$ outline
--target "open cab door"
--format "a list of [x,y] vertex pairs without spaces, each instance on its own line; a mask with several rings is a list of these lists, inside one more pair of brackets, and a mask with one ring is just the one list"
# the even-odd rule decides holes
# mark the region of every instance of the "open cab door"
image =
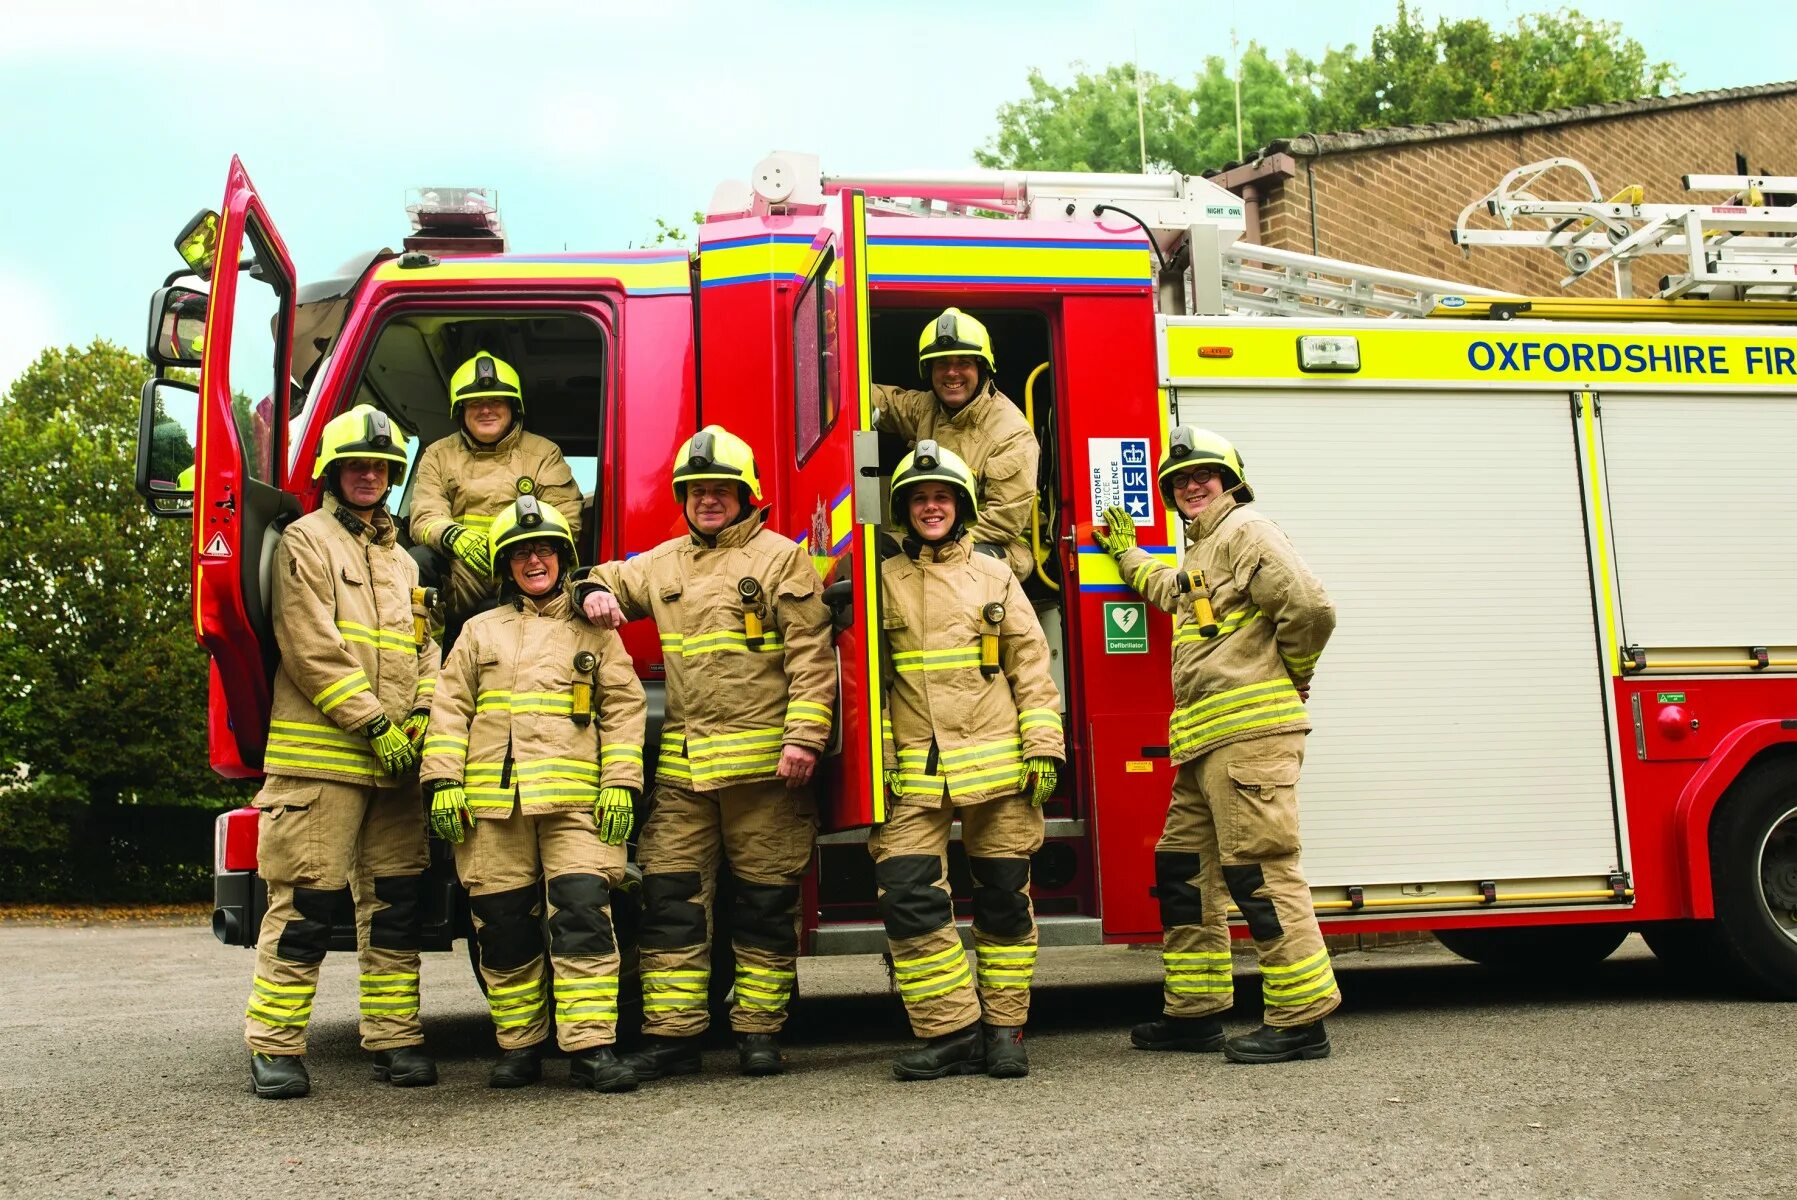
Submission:
[[300,510],[296,498],[282,488],[286,471],[286,430],[291,404],[291,345],[297,278],[285,247],[239,159],[233,158],[219,215],[205,214],[179,241],[183,255],[209,285],[199,388],[193,504],[194,544],[192,594],[196,636],[211,657],[209,748],[214,769],[228,776],[250,776],[261,772],[270,712],[272,673],[277,657],[267,599],[275,529]]

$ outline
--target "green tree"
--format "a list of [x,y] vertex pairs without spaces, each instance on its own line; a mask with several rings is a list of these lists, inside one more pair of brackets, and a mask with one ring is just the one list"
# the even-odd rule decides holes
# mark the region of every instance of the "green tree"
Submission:
[[655,218],[656,232],[644,243],[646,247],[655,247],[665,245],[690,245],[698,228],[704,221],[704,212],[694,211],[687,222],[671,222],[659,217]]

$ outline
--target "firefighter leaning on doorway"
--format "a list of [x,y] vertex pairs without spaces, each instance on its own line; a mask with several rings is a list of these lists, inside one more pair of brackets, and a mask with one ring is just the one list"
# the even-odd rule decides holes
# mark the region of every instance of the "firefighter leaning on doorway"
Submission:
[[[996,1077],[1021,1077],[1029,1072],[1022,1031],[1027,1018],[1038,941],[1029,892],[1030,857],[1044,842],[1043,804],[1056,788],[1058,764],[1065,756],[1060,697],[1050,675],[1048,645],[1020,583],[1000,564],[973,552],[967,530],[980,510],[972,469],[953,452],[926,438],[898,465],[891,486],[893,516],[907,528],[902,552],[881,563],[881,621],[891,665],[884,733],[890,810],[868,840],[896,983],[915,1034],[926,1042],[894,1060],[893,1074],[904,1081],[983,1072]],[[972,884],[976,985],[955,921],[946,868],[951,824],[959,814]]]
[[[1164,933],[1164,1018],[1134,1027],[1131,1042],[1143,1050],[1223,1051],[1232,1062],[1259,1063],[1327,1057],[1331,1048],[1322,1021],[1341,1001],[1301,867],[1297,785],[1309,721],[1305,707],[1314,670],[1335,624],[1335,608],[1277,524],[1246,506],[1255,498],[1234,445],[1212,432],[1182,425],[1174,429],[1156,475],[1164,501],[1185,519],[1186,550],[1180,571],[1165,567],[1136,545],[1134,520],[1119,507],[1101,514],[1109,532],[1094,528],[1094,539],[1116,559],[1123,579],[1151,603],[1172,614],[1174,707],[1169,728],[1171,758],[1177,768],[1171,806],[1155,855],[1155,876]],[[1264,1023],[1254,1032],[1226,1040],[1218,1014],[1234,1003],[1226,901],[1233,898],[1255,943],[1262,976]]]
[[708,1027],[711,921],[720,856],[727,857],[736,882],[729,924],[736,962],[732,1023],[744,1075],[774,1075],[785,1069],[777,1041],[796,980],[801,880],[810,860],[818,821],[810,780],[831,733],[836,686],[834,653],[818,573],[800,545],[767,529],[754,453],[739,437],[709,425],[679,447],[671,480],[691,531],[633,558],[592,568],[579,593],[588,618],[609,626],[647,616],[655,620],[665,660],[667,696],[653,804],[638,844],[645,904],[640,942],[645,1041],[626,1061],[643,1080],[700,1070],[699,1037]]
[[[491,546],[502,606],[471,618],[444,666],[426,738],[422,777],[431,798],[431,829],[453,844],[458,875],[470,894],[483,982],[502,1053],[489,1078],[490,1087],[520,1087],[539,1079],[552,999],[557,1040],[571,1056],[570,1082],[602,1092],[633,1091],[638,1080],[613,1052],[618,1008],[619,956],[610,914],[610,892],[623,881],[635,794],[642,789],[646,700],[620,636],[578,618],[567,588],[576,552],[567,522],[554,507],[526,494],[501,511],[491,527]],[[546,909],[553,986],[546,979],[542,933]]]
[[491,605],[497,590],[489,554],[489,532],[494,517],[519,496],[530,495],[561,510],[575,539],[579,538],[581,497],[570,467],[553,441],[524,430],[524,399],[518,372],[496,356],[482,351],[463,363],[452,376],[449,398],[457,433],[432,443],[419,455],[412,495],[409,530],[425,583],[444,590],[446,605],[446,646],[453,647],[457,632],[469,616]]
[[307,1095],[306,1031],[322,963],[335,926],[351,918],[351,875],[371,877],[360,898],[366,933],[359,953],[362,1045],[375,1053],[375,1077],[399,1086],[433,1085],[437,1069],[423,1051],[419,1009],[420,909],[428,850],[416,778],[414,741],[423,729],[438,670],[438,649],[415,618],[416,566],[396,542],[396,527],[384,504],[390,488],[403,481],[407,460],[405,436],[383,413],[362,404],[326,424],[314,475],[327,478],[323,507],[287,527],[272,566],[272,617],[280,661],[274,684],[263,786],[254,800],[260,817],[259,871],[269,891],[245,1022],[255,1094],[275,1100]]
[[874,388],[874,403],[879,406],[878,429],[903,436],[913,445],[927,438],[959,456],[971,469],[983,501],[967,527],[975,548],[1005,561],[1020,580],[1028,578],[1035,566],[1028,542],[1031,503],[1038,486],[1039,448],[1033,432],[1018,406],[996,388],[992,340],[983,322],[949,307],[921,331],[918,350],[918,370],[929,391],[881,385]]

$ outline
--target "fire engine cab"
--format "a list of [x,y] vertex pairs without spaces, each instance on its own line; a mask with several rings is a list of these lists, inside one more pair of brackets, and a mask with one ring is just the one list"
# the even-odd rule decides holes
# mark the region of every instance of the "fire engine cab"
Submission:
[[[873,384],[916,385],[916,334],[943,306],[958,305],[993,331],[999,388],[1022,407],[1042,447],[1029,591],[1049,637],[1066,713],[1068,760],[1032,876],[1043,945],[1158,941],[1151,852],[1169,802],[1170,623],[1128,589],[1089,531],[1108,504],[1135,512],[1142,545],[1174,564],[1183,538],[1152,481],[1170,424],[1215,428],[1240,447],[1260,505],[1281,524],[1337,603],[1340,625],[1318,667],[1302,796],[1305,866],[1325,933],[1428,929],[1464,956],[1546,973],[1602,959],[1633,929],[1678,965],[1727,971],[1760,991],[1797,997],[1797,557],[1797,493],[1788,480],[1797,434],[1797,306],[1761,280],[1705,278],[1666,298],[1586,301],[1518,297],[1246,244],[1241,200],[1201,178],[977,172],[948,176],[828,176],[808,155],[775,154],[714,194],[694,251],[510,254],[489,192],[458,188],[419,193],[406,250],[359,257],[329,280],[303,285],[249,175],[233,160],[222,207],[199,215],[178,241],[188,262],[153,298],[138,483],[153,511],[194,521],[194,632],[211,655],[210,752],[221,773],[260,774],[276,655],[266,603],[268,562],[283,524],[321,501],[311,468],[324,422],[359,401],[382,408],[421,446],[450,434],[448,374],[476,349],[493,350],[522,373],[529,428],[558,442],[586,492],[581,560],[620,559],[685,531],[666,479],[675,447],[702,423],[721,423],[756,447],[773,529],[809,546],[836,617],[840,686],[837,743],[820,770],[823,831],[803,902],[810,953],[883,950],[865,834],[881,820],[879,572],[887,476],[905,448],[874,432]],[[253,944],[260,919],[252,809],[219,818],[216,933],[229,944]],[[1590,270],[1627,236],[1601,214],[1536,239]],[[448,858],[440,854],[431,937],[440,948],[467,931]],[[623,631],[659,714],[660,647],[643,621]],[[168,481],[166,440],[179,425],[197,452],[191,493]],[[1699,230],[1692,262],[1713,273],[1716,237]],[[950,871],[963,917],[970,883],[958,859]],[[199,366],[198,389],[166,373]]]

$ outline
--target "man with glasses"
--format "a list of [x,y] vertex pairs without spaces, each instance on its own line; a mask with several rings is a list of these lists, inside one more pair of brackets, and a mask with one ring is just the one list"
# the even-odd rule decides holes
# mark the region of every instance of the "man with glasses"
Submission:
[[[1322,1021],[1341,1001],[1299,861],[1300,838],[1296,789],[1309,722],[1305,705],[1318,661],[1335,624],[1334,606],[1277,524],[1246,506],[1255,499],[1234,446],[1213,432],[1183,425],[1173,430],[1157,473],[1163,501],[1185,519],[1186,552],[1180,571],[1160,564],[1136,545],[1134,519],[1120,507],[1107,508],[1092,536],[1117,562],[1122,578],[1147,600],[1173,616],[1174,707],[1169,724],[1170,757],[1177,768],[1170,809],[1155,854],[1156,887],[1164,933],[1164,1017],[1131,1030],[1135,1047],[1155,1051],[1222,1051],[1232,1062],[1263,1063],[1327,1057],[1331,1048]],[[1264,1023],[1253,1033],[1226,1039],[1219,1015],[1234,1003],[1227,905],[1233,898],[1255,943],[1262,977]]]
[[1029,578],[1035,565],[1028,543],[1032,501],[1037,489],[1039,446],[1019,407],[997,389],[994,379],[995,361],[991,337],[982,321],[949,307],[922,329],[917,360],[920,377],[931,389],[925,391],[881,385],[874,388],[874,403],[879,406],[878,429],[903,436],[913,446],[928,439],[959,456],[974,472],[981,500],[976,520],[968,530],[976,550],[1005,561],[1020,580]]
[[559,510],[567,520],[572,540],[579,545],[581,494],[568,464],[554,442],[523,429],[524,403],[518,372],[497,356],[483,351],[468,359],[452,376],[449,398],[458,433],[433,443],[418,457],[409,528],[423,584],[444,589],[446,605],[446,654],[469,615],[491,606],[496,596],[488,539],[494,517],[521,496],[531,495]]

